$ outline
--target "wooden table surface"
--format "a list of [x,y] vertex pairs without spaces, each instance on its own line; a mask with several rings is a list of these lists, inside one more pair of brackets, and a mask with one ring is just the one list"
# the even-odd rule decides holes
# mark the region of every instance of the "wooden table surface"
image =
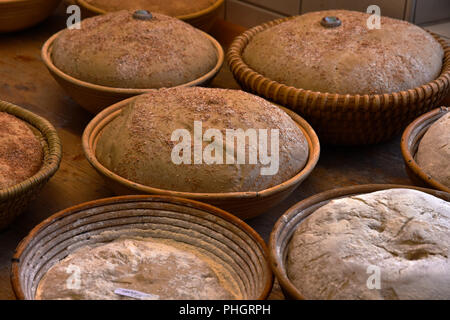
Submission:
[[[47,21],[32,29],[12,34],[0,35],[0,99],[19,105],[48,119],[57,129],[63,145],[63,158],[60,169],[22,216],[6,230],[0,232],[0,299],[14,299],[9,279],[11,258],[15,248],[22,238],[37,224],[54,213],[70,206],[95,199],[113,196],[107,185],[85,159],[81,144],[81,134],[93,116],[73,102],[50,75],[40,58],[40,48],[46,39],[65,26],[66,17],[61,7]],[[312,174],[289,198],[272,210],[247,222],[267,241],[274,224],[283,212],[299,201],[317,193],[331,189],[351,185],[377,183],[412,184],[405,173],[400,152],[400,136],[390,142],[380,145],[356,148],[348,148],[323,146],[320,161]],[[240,33],[243,29],[220,20],[211,33],[227,48],[234,36]],[[210,86],[229,88],[239,88],[225,64],[220,73]],[[271,298],[277,299],[282,298],[278,285],[275,285]]]

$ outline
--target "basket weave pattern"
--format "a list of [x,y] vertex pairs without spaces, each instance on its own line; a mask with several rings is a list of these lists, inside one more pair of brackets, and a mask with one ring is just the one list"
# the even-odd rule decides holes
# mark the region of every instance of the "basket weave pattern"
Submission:
[[293,17],[280,19],[252,28],[236,38],[227,53],[227,57],[230,68],[235,78],[244,90],[257,94],[265,98],[288,107],[303,116],[314,128],[323,142],[335,144],[353,145],[370,144],[386,141],[399,132],[418,116],[430,110],[441,102],[450,91],[450,47],[448,43],[438,36],[431,33],[443,47],[445,54],[441,75],[432,82],[413,89],[389,94],[367,95],[349,95],[316,92],[293,87],[271,80],[250,68],[242,59],[242,55],[247,45],[256,34],[293,18]]
[[12,104],[6,102],[0,101],[0,112],[5,112],[15,116],[20,119],[26,122],[40,133],[41,144],[43,147],[44,158],[42,167],[35,175],[24,181],[14,186],[4,189],[0,189],[0,230],[5,228],[24,211],[29,202],[33,200],[42,188],[55,173],[59,167],[62,155],[61,144],[55,128],[46,120],[26,110]]

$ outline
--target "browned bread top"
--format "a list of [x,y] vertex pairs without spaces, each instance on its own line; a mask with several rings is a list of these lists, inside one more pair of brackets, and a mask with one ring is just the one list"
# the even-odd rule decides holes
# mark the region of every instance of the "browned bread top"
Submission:
[[[385,17],[381,17],[381,28],[370,30],[367,25],[369,15],[365,13],[341,10],[331,10],[308,13],[294,18],[256,34],[245,49],[243,59],[252,69],[275,81],[298,88],[321,92],[348,94],[382,94],[411,89],[430,82],[440,75],[444,55],[442,46],[432,36],[422,29],[410,23]],[[341,26],[333,28],[322,27],[321,20],[328,15],[338,17],[342,22]]]
[[210,40],[200,31],[178,19],[160,14],[153,14],[152,20],[141,20],[133,18],[134,11],[119,11],[86,19],[81,22],[81,29],[64,30],[54,41],[52,52],[52,61],[59,69],[77,79],[95,84],[119,88],[134,88],[139,89],[169,87],[180,85],[198,79],[213,69],[217,62],[217,54],[216,49]]
[[[308,144],[303,133],[297,124],[280,108],[261,98],[242,91],[194,87],[195,88],[176,88],[155,90],[134,99],[100,134],[96,149],[96,157],[107,168],[128,180],[152,187],[174,191],[202,193],[215,193],[260,191],[280,184],[295,176],[304,168],[309,154]],[[227,164],[225,158],[228,146],[234,144],[238,150],[238,144],[226,139],[226,129],[241,129],[245,131],[249,129],[266,129],[267,137],[257,136],[264,142],[268,143],[268,153],[275,155],[276,147],[272,147],[272,129],[279,130],[279,162],[278,171],[273,175],[262,175],[260,169],[270,167],[259,161],[252,165],[248,159],[249,149],[253,147],[249,138],[245,140],[245,151],[247,159],[244,164],[237,164],[236,153],[232,154],[235,164]],[[195,165],[194,135],[194,121],[201,121],[203,135],[209,129],[216,129],[222,133],[222,139],[215,137],[210,141],[203,141],[201,153],[205,154],[207,146],[221,143],[223,147],[223,164],[207,164],[205,160]],[[180,138],[173,140],[171,135],[178,129],[187,130],[191,137],[188,147],[191,152],[190,159],[192,164],[174,164],[171,151],[181,142]]]

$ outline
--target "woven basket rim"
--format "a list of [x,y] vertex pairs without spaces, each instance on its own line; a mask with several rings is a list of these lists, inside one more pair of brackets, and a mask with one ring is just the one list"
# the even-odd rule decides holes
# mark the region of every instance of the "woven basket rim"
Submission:
[[[426,184],[431,186],[436,189],[446,192],[450,192],[450,188],[444,185],[435,179],[425,172],[415,160],[415,156],[409,146],[409,142],[411,138],[414,133],[415,129],[422,125],[426,121],[435,117],[439,116],[439,118],[450,112],[450,108],[446,107],[440,107],[422,115],[412,122],[405,130],[402,136],[401,141],[401,150],[404,161],[406,166],[408,166],[410,170]],[[420,143],[421,139],[419,139],[416,144],[416,145]],[[435,119],[434,123],[435,122],[439,119]]]
[[[440,191],[431,189],[405,185],[387,184],[367,184],[363,185],[349,186],[330,190],[314,195],[303,200],[288,209],[277,221],[271,233],[269,243],[270,264],[275,275],[283,289],[292,297],[299,300],[306,300],[305,296],[299,291],[289,279],[286,273],[284,258],[279,256],[279,250],[281,246],[279,242],[287,238],[286,235],[281,235],[286,226],[292,227],[292,218],[299,216],[299,211],[303,211],[316,205],[323,206],[327,201],[338,198],[390,189],[396,189],[400,188],[418,190],[432,195],[438,197],[450,200],[450,193]],[[305,215],[294,227],[301,223],[306,217]],[[317,209],[316,207],[311,214]]]
[[[55,40],[62,32],[67,31],[64,29],[51,36],[44,44],[41,51],[42,60],[49,70],[59,77],[76,86],[86,88],[100,92],[103,92],[113,94],[120,94],[137,95],[156,89],[154,88],[145,88],[141,89],[131,88],[119,88],[106,86],[92,83],[75,78],[64,72],[54,65],[51,56],[52,47]],[[187,87],[199,85],[212,78],[220,71],[225,59],[225,54],[223,49],[219,42],[211,36],[203,31],[199,30],[206,38],[210,40],[216,50],[217,58],[217,63],[210,71],[198,78],[189,82],[181,84],[175,87]]]
[[[176,16],[175,18],[182,20],[188,20],[195,19],[201,16],[206,15],[220,7],[224,2],[226,0],[216,0],[212,5],[206,8],[199,11],[184,15]],[[99,15],[100,14],[105,14],[109,12],[105,10],[88,3],[84,0],[76,0],[76,3],[80,6],[92,13],[95,14]]]
[[38,185],[55,174],[59,167],[62,156],[62,148],[60,140],[56,130],[51,123],[42,117],[35,114],[25,109],[8,102],[2,101],[0,99],[0,112],[5,112],[14,116],[34,127],[39,131],[48,144],[48,150],[49,152],[46,161],[44,159],[42,165],[38,172],[31,177],[14,186],[4,189],[0,189],[0,201],[6,201],[17,196]]
[[128,195],[94,200],[73,206],[60,211],[52,215],[34,227],[22,241],[18,245],[12,258],[11,277],[11,282],[14,293],[18,299],[24,300],[25,296],[20,285],[19,266],[22,254],[40,231],[53,223],[73,214],[85,211],[90,209],[113,204],[125,204],[135,202],[163,202],[171,204],[184,206],[201,210],[213,216],[219,217],[235,226],[243,231],[259,245],[265,264],[264,266],[268,272],[264,288],[258,300],[263,300],[268,297],[272,289],[274,277],[269,262],[269,253],[267,245],[260,235],[249,225],[234,215],[224,210],[206,203],[200,202],[194,200],[170,196],[152,195]]
[[82,140],[82,146],[87,159],[93,167],[107,177],[130,189],[137,190],[149,194],[159,194],[177,197],[188,198],[201,201],[216,200],[227,200],[257,198],[265,198],[285,191],[300,183],[309,176],[317,164],[320,156],[320,143],[317,135],[312,127],[301,117],[292,111],[283,107],[278,106],[290,116],[297,124],[302,131],[308,143],[309,149],[308,161],[303,169],[293,177],[278,185],[261,191],[243,192],[215,193],[197,193],[176,191],[161,189],[143,185],[124,178],[111,171],[101,164],[96,157],[94,146],[99,133],[107,123],[108,123],[127,105],[137,97],[132,97],[115,104],[105,109],[95,116],[88,125],[83,133]]
[[[292,16],[274,20],[254,27],[246,31],[234,39],[227,53],[227,61],[234,76],[237,77],[237,70],[243,70],[243,73],[247,79],[251,78],[256,79],[257,84],[253,85],[253,89],[258,88],[262,83],[267,83],[267,87],[274,87],[277,92],[283,89],[293,92],[297,96],[308,95],[313,95],[317,99],[321,99],[326,102],[326,106],[336,104],[337,101],[344,101],[347,108],[354,106],[350,101],[356,101],[356,107],[364,103],[375,101],[382,109],[391,107],[390,101],[398,101],[400,97],[414,96],[416,100],[420,99],[422,93],[429,89],[435,93],[450,85],[450,45],[448,41],[436,34],[427,30],[424,30],[432,35],[440,44],[444,51],[444,55],[443,66],[439,77],[428,83],[418,87],[402,91],[382,94],[346,94],[322,92],[293,87],[270,79],[253,69],[244,62],[242,55],[246,47],[255,35],[272,27],[295,18],[299,16]],[[259,90],[255,90],[260,94]]]

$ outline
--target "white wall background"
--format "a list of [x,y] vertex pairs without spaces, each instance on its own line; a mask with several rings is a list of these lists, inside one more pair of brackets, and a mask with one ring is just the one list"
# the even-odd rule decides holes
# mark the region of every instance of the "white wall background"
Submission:
[[226,0],[226,4],[224,14],[226,19],[234,23],[247,27],[251,27],[267,21],[287,16],[313,11],[338,8],[362,11],[366,11],[367,7],[374,4],[380,6],[383,15],[406,20],[419,24],[427,24],[450,18],[450,0]]

